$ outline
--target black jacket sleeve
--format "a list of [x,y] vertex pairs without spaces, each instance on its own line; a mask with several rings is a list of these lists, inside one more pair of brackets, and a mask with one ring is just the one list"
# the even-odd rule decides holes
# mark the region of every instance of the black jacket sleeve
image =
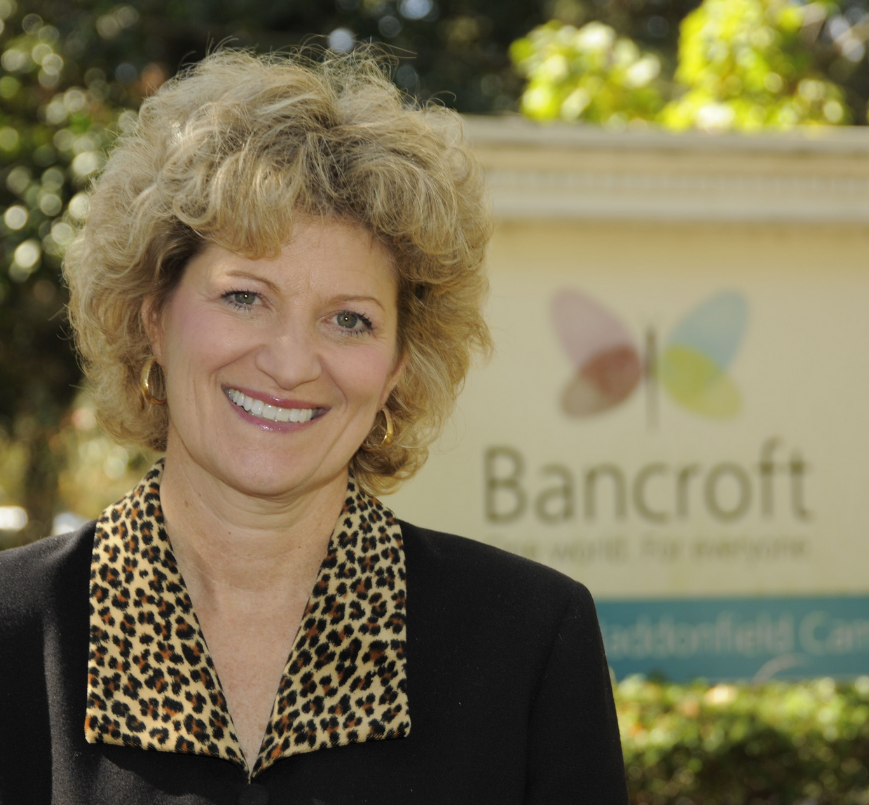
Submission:
[[529,726],[528,763],[525,805],[625,805],[628,801],[625,772],[611,684],[600,631],[592,598],[584,587],[577,585],[558,626],[540,685],[533,700]]

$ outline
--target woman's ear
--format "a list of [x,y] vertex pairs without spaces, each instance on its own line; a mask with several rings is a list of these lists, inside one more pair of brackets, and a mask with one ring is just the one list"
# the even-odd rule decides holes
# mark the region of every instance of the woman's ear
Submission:
[[408,361],[408,357],[405,352],[397,362],[395,366],[391,371],[388,377],[381,402],[380,407],[384,406],[403,375],[406,369]]
[[152,354],[156,358],[158,363],[162,363],[162,317],[160,313],[153,297],[146,297],[142,304],[140,312],[140,317],[150,343]]

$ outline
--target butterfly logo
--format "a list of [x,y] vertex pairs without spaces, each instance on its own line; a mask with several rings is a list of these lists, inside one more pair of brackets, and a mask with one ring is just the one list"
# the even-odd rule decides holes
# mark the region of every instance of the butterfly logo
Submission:
[[616,315],[592,297],[576,290],[564,289],[556,295],[552,304],[554,326],[563,347],[576,368],[576,372],[563,391],[561,402],[564,412],[572,417],[585,417],[611,409],[629,398],[645,379],[647,418],[651,426],[657,423],[657,390],[660,385],[679,406],[715,420],[733,418],[742,408],[740,391],[726,372],[737,352],[747,325],[748,307],[743,295],[734,291],[724,291],[711,296],[687,313],[671,332],[659,355],[655,329],[647,328],[643,352],[631,331]]

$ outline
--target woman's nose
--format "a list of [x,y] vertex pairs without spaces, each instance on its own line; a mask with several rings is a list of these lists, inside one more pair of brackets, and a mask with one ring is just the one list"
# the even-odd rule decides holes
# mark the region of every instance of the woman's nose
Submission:
[[271,328],[264,342],[257,351],[255,363],[258,369],[271,377],[281,389],[292,389],[317,379],[321,373],[321,361],[317,346],[316,334],[308,329],[300,322],[290,322]]

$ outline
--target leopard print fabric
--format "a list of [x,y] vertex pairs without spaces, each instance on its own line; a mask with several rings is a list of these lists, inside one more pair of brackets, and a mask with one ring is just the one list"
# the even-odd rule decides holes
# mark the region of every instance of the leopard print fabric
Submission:
[[405,661],[406,576],[401,531],[392,513],[349,480],[346,498],[281,679],[259,755],[249,770],[245,761],[219,681],[164,527],[159,491],[163,465],[159,461],[128,496],[104,511],[97,524],[91,568],[89,673],[85,734],[88,742],[219,757],[241,766],[251,779],[284,757],[340,745],[407,736],[410,732]]

